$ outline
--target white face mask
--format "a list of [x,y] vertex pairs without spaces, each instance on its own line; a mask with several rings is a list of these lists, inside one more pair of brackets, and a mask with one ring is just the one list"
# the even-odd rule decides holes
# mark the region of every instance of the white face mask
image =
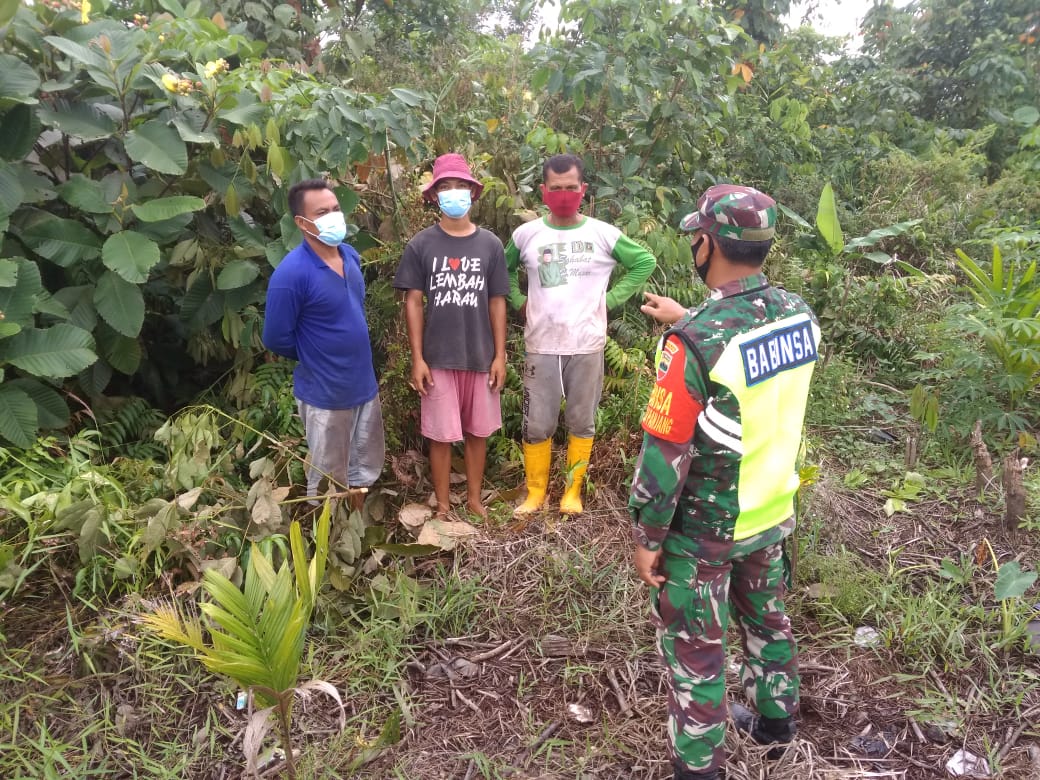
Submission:
[[342,243],[346,235],[346,222],[342,211],[334,211],[321,216],[316,220],[310,220],[305,217],[300,217],[313,224],[318,230],[317,234],[306,232],[328,246],[337,246]]

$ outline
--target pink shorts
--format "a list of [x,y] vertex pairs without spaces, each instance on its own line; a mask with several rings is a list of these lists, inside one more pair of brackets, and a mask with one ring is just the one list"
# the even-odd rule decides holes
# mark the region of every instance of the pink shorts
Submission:
[[460,370],[431,369],[433,384],[425,396],[421,396],[421,431],[424,437],[439,442],[456,442],[464,439],[464,434],[485,439],[501,427],[501,401],[500,391],[492,391],[489,386],[489,373]]

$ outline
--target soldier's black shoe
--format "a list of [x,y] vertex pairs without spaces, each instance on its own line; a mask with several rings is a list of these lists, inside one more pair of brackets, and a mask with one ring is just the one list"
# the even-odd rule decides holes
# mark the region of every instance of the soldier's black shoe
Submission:
[[725,780],[725,770],[721,769],[704,770],[698,771],[690,770],[681,763],[677,761],[673,761],[673,780]]
[[756,714],[739,703],[733,702],[730,706],[730,715],[738,731],[750,735],[753,741],[760,745],[777,745],[767,753],[767,759],[776,760],[782,756],[793,739],[797,729],[791,716],[777,719],[764,717]]

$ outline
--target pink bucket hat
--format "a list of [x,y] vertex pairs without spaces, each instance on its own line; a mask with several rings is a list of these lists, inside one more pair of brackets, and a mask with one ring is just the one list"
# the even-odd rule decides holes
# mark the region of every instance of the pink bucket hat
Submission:
[[455,178],[468,182],[474,186],[473,200],[477,201],[482,193],[483,186],[472,174],[469,166],[461,154],[449,153],[437,157],[434,163],[431,182],[422,189],[422,194],[425,200],[432,203],[437,203],[435,187],[440,180],[447,178]]

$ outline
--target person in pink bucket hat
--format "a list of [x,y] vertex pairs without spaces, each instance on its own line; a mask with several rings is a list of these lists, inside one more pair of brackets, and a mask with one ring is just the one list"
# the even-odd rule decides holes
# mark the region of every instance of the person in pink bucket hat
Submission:
[[464,441],[468,511],[482,517],[487,515],[481,499],[487,437],[501,427],[500,393],[506,378],[506,296],[510,289],[502,243],[493,233],[472,223],[470,209],[484,190],[462,155],[451,152],[435,159],[431,182],[422,189],[423,198],[440,209],[440,221],[416,234],[406,246],[392,285],[405,293],[405,314],[412,359],[411,385],[420,395],[420,425],[423,436],[429,440],[430,467],[439,517],[451,511],[449,493],[452,443]]

